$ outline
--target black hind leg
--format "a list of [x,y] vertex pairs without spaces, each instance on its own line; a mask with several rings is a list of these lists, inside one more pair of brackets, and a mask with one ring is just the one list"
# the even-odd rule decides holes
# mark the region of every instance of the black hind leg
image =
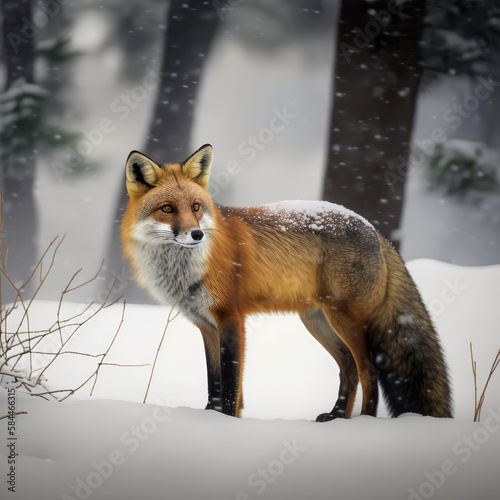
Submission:
[[336,361],[340,370],[340,383],[339,387],[338,398],[331,412],[320,414],[315,421],[323,422],[338,418],[350,418],[354,403],[358,382],[358,375],[356,365],[353,356],[345,344],[338,336],[333,329],[322,311],[318,309],[309,311],[300,315],[304,324],[308,330],[332,356]]

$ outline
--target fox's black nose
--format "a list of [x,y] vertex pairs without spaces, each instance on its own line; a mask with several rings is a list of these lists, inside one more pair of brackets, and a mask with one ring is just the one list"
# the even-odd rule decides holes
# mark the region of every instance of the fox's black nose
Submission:
[[191,236],[193,240],[198,241],[202,240],[204,236],[204,234],[202,230],[196,229],[191,232]]

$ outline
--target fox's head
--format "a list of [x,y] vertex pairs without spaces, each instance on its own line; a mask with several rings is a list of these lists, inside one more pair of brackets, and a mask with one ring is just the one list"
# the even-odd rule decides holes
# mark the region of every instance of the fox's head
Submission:
[[[213,211],[213,202],[206,188],[213,159],[213,148],[208,144],[203,146],[181,164],[167,164],[160,166],[146,156],[136,151],[130,152],[126,165],[126,184],[130,199],[127,211],[134,220],[129,226],[130,234],[135,240],[147,243],[172,243],[187,247],[195,247],[204,241],[207,233],[214,228]],[[129,213],[132,206],[134,214]]]

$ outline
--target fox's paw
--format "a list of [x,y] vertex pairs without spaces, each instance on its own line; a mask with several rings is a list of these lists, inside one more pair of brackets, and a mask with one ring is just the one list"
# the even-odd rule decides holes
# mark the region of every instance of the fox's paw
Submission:
[[208,402],[205,408],[205,410],[214,410],[220,412],[224,411],[223,410],[220,398],[213,398],[212,400]]
[[325,422],[333,420],[339,418],[345,418],[345,411],[341,410],[336,410],[333,412],[320,414],[316,419],[316,422]]

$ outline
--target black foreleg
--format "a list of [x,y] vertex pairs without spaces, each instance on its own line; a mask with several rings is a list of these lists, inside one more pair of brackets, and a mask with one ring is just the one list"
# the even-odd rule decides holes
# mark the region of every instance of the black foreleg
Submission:
[[219,334],[215,328],[200,328],[203,338],[205,350],[207,374],[208,402],[205,409],[211,409],[222,412],[221,385],[220,354],[220,347]]
[[241,380],[243,368],[243,355],[244,343],[242,321],[225,321],[220,328],[221,338],[220,342],[221,380],[222,412],[228,415],[234,416],[238,416],[242,407],[242,387]]

